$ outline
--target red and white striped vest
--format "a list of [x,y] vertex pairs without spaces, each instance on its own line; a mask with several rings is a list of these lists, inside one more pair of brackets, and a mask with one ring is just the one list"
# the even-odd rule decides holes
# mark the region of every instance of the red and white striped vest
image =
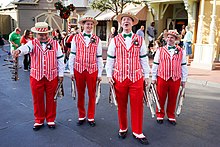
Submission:
[[[73,37],[75,38],[73,38],[76,44],[76,54],[74,68],[75,69],[80,73],[81,73],[85,70],[86,70],[91,74],[98,70],[97,63],[97,52],[98,44],[100,40],[97,36],[93,34],[91,38],[93,38],[87,47],[85,42],[84,37],[81,32],[78,34]],[[93,43],[92,41],[93,39],[94,41]]]
[[[115,67],[113,75],[113,77],[117,80],[121,82],[125,80],[127,78],[131,80],[132,82],[136,82],[137,81],[143,77],[142,68],[140,62],[140,49],[142,45],[142,38],[139,36],[135,34],[132,37],[132,41],[131,46],[128,50],[126,47],[126,45],[123,36],[120,34],[114,38],[115,45],[116,47],[115,51],[116,53]],[[138,43],[138,45],[135,45],[134,43],[135,39]]]
[[178,54],[176,51],[173,56],[171,61],[171,57],[168,51],[167,46],[165,46],[160,48],[159,47],[160,52],[160,56],[158,70],[158,76],[165,80],[166,81],[170,78],[172,78],[174,82],[175,81],[181,78],[182,70],[181,66],[182,62],[183,53],[182,52],[182,48],[181,48],[178,46],[175,47],[178,49]]
[[57,65],[58,65],[57,60],[57,56],[58,42],[54,40],[50,39],[49,39],[48,43],[50,43],[52,47],[51,50],[47,49],[44,51],[38,39],[33,39],[35,40],[32,40],[33,47],[33,51],[30,53],[31,59],[31,68],[30,75],[34,78],[39,81],[40,80],[44,77],[45,77],[50,81],[57,77],[58,76],[58,72]]

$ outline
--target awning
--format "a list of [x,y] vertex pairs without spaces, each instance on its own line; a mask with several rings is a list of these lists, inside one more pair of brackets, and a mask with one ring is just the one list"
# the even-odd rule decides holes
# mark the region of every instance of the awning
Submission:
[[89,15],[87,16],[91,16],[95,18],[96,17],[101,13],[103,13],[101,11],[97,10],[96,10],[91,9],[87,10],[85,14],[84,15],[84,16]]
[[[129,5],[125,8],[124,8],[123,12],[130,12],[137,16],[139,19],[140,20],[146,20],[147,16],[147,8],[146,6],[138,5],[131,4]],[[102,21],[106,20],[110,20],[114,19],[115,15],[115,13],[109,10],[103,12],[95,18],[97,19],[95,20]]]
[[100,21],[111,20],[114,18],[115,14],[115,13],[109,10],[102,12],[101,14],[96,17],[96,20]]

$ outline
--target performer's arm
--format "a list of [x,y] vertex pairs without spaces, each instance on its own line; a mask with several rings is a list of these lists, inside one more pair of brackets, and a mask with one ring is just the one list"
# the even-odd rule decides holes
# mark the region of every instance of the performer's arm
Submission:
[[157,77],[158,69],[160,54],[160,50],[158,48],[155,54],[152,68],[152,81],[156,81]]
[[28,41],[25,45],[23,45],[16,49],[17,52],[17,50],[20,51],[20,55],[24,55],[29,53],[32,52],[33,48],[33,46],[32,41]]
[[64,57],[61,47],[57,41],[58,45],[57,54],[58,70],[59,77],[63,77],[64,75],[64,71],[65,67],[64,62]]
[[144,75],[145,78],[149,78],[150,68],[149,64],[148,53],[146,45],[144,40],[142,37],[142,43],[143,41],[140,51],[140,62],[143,69]]
[[186,82],[188,74],[187,66],[186,57],[186,51],[185,50],[181,51],[183,52],[182,63],[181,65],[182,69],[182,76],[181,80],[182,82]]
[[115,48],[116,48],[114,40],[115,39],[111,39],[111,41],[108,48],[107,54],[107,58],[106,67],[107,77],[112,78],[113,70],[116,56],[115,55]]
[[99,41],[97,51],[97,55],[96,53],[97,59],[98,73],[98,77],[101,77],[102,75],[103,66],[102,53],[102,46],[100,38]]
[[71,49],[69,58],[69,62],[70,74],[73,75],[74,73],[73,69],[74,70],[75,59],[76,55],[76,49],[75,36],[72,40],[71,45]]

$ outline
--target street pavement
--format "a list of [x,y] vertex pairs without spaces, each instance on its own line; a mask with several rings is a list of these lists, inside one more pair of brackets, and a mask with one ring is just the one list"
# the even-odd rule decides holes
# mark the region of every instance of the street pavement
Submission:
[[[32,130],[33,124],[33,110],[32,99],[29,81],[29,72],[25,72],[21,69],[19,69],[19,81],[11,81],[11,74],[7,66],[1,66],[7,63],[2,60],[6,58],[6,54],[0,51],[1,58],[0,59],[0,132],[0,147],[55,147],[82,147],[87,146],[96,147],[103,146],[107,147],[116,146],[124,147],[143,146],[133,138],[130,125],[130,115],[128,112],[129,122],[128,135],[126,139],[122,140],[117,137],[119,126],[118,125],[117,110],[115,106],[108,103],[109,86],[105,74],[103,74],[103,80],[101,84],[101,98],[99,103],[96,107],[96,114],[95,118],[97,126],[93,128],[86,123],[82,126],[78,126],[76,125],[78,114],[76,103],[78,101],[71,99],[70,79],[68,74],[65,74],[64,83],[64,95],[63,99],[58,99],[57,106],[57,117],[56,122],[57,126],[55,130],[51,130],[46,126],[39,131],[36,132]],[[144,117],[143,132],[149,140],[150,144],[149,146],[158,147],[213,147],[219,146],[220,138],[219,139],[220,125],[220,113],[219,109],[220,103],[220,88],[218,87],[219,83],[215,82],[216,86],[209,85],[199,82],[200,80],[192,79],[192,82],[187,82],[186,93],[186,97],[182,111],[179,117],[177,117],[177,126],[172,126],[166,121],[161,125],[157,124],[155,118],[151,118],[149,107],[144,106]],[[88,99],[88,95],[86,93],[86,100]],[[22,63],[21,58],[19,63]]]

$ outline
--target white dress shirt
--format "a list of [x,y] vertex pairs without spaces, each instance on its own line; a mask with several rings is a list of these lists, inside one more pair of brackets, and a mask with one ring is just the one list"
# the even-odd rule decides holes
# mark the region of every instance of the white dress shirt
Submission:
[[[59,44],[58,42],[58,48],[56,54],[58,65],[58,75],[59,77],[63,77],[64,75],[65,64],[64,63],[64,58],[63,53]],[[24,55],[32,52],[34,47],[32,43],[32,41],[28,41],[25,45],[20,46],[17,50],[20,50],[21,51],[20,55]],[[41,43],[42,48],[45,52],[46,48],[46,43]]]
[[[182,59],[182,63],[185,64],[181,66],[182,68],[182,75],[181,80],[182,82],[186,82],[188,73],[187,66],[185,63],[186,63],[186,51],[184,50],[182,50],[183,54]],[[158,64],[153,64],[152,69],[152,80],[156,80],[157,78],[158,68]],[[154,59],[154,61],[155,63],[159,63],[160,56],[160,52],[159,48],[156,52]],[[173,54],[174,56],[175,49],[171,49],[168,51],[169,53],[172,61]]]
[[[149,60],[147,55],[146,57],[142,58],[140,58],[140,63],[143,69],[144,75],[145,78],[149,78],[150,67],[149,66]],[[115,58],[113,58],[107,57],[107,61],[106,66],[107,77],[112,77],[113,72],[114,68]],[[115,52],[116,47],[115,44],[114,39],[112,39],[109,45],[108,49],[107,54],[114,57],[116,55]],[[146,55],[148,52],[144,39],[143,37],[142,39],[142,45],[140,49],[140,56]],[[132,43],[132,37],[128,37],[124,38],[125,40],[126,48],[129,49],[131,47]],[[124,33],[125,34],[123,31],[122,33],[122,37]],[[133,32],[132,35],[134,35]]]
[[[76,55],[71,53],[69,58],[69,62],[70,74],[73,75],[74,73],[74,69],[75,59]],[[101,77],[103,68],[103,62],[102,57],[97,57],[97,61],[98,73],[98,77]],[[102,48],[101,39],[98,44],[97,51],[96,55],[98,56],[102,55]],[[72,39],[71,46],[71,52],[77,53],[76,52],[76,44],[74,39]],[[86,46],[87,48],[90,42],[90,38],[88,36],[84,36],[84,40],[86,44]],[[90,33],[91,35],[92,37],[92,33]],[[81,32],[84,33],[86,32]]]

